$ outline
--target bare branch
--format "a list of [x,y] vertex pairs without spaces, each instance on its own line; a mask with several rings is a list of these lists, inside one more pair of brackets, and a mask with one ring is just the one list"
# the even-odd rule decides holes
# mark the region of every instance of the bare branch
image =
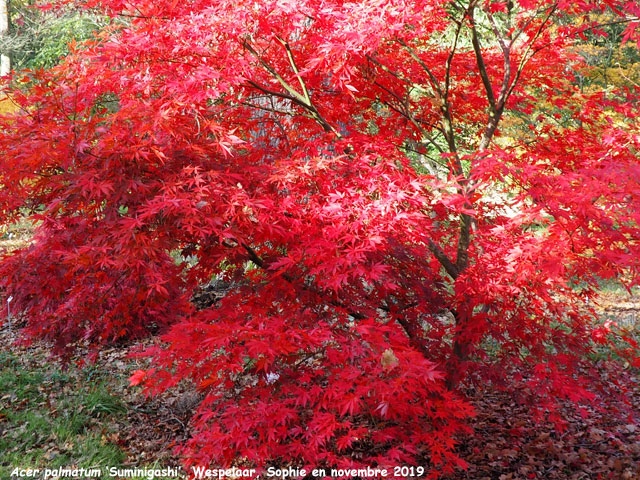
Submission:
[[448,98],[450,86],[450,77],[452,62],[456,51],[460,33],[463,25],[464,25],[464,20],[468,13],[468,9],[465,9],[462,17],[459,21],[453,20],[457,23],[457,27],[452,47],[446,62],[445,71],[445,79],[444,98],[448,103]]
[[446,254],[433,240],[429,240],[428,245],[430,250],[452,279],[456,279],[459,275],[459,270],[457,266],[450,260]]
[[474,9],[472,8],[469,13],[469,15],[471,22],[472,44],[476,59],[477,64],[482,82],[484,86],[489,104],[490,112],[495,115],[496,111],[496,101],[495,96],[487,70],[483,55],[482,54],[482,48],[480,44],[480,41],[476,27],[474,17]]
[[282,39],[278,37],[276,37],[279,42],[283,45],[287,53],[288,58],[293,70],[297,77],[300,85],[302,89],[306,102],[311,106],[311,100],[305,83],[300,75],[298,68],[294,59],[293,54],[290,47],[288,43]]
[[312,118],[319,123],[326,132],[333,133],[338,139],[343,137],[319,112],[311,100],[306,87],[297,70],[297,67],[293,58],[290,48],[285,47],[290,61],[299,81],[303,88],[303,95],[297,91],[267,62],[262,57],[250,44],[247,40],[243,40],[242,45],[253,56],[257,59],[261,66],[277,80],[287,93],[278,92],[269,89],[251,80],[246,80],[251,86],[265,93],[290,100],[310,113]]
[[538,51],[534,51],[529,57],[529,52],[531,52],[533,45],[540,36],[550,19],[557,9],[557,4],[554,4],[549,10],[545,18],[538,29],[536,33],[529,43],[523,55],[516,71],[514,79],[507,93],[507,98],[513,92],[526,65],[529,61]]

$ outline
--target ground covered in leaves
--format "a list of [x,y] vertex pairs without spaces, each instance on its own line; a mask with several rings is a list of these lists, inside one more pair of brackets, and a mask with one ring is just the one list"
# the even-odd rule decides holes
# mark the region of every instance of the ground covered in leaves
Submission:
[[[103,351],[94,365],[72,363],[65,369],[50,358],[45,345],[17,346],[17,325],[5,324],[0,330],[0,443],[0,478],[10,478],[9,471],[19,465],[44,468],[109,466],[154,468],[179,465],[174,449],[189,433],[189,418],[198,398],[187,389],[157,398],[147,399],[135,388],[128,386],[127,379],[134,370],[145,365],[127,357],[129,348],[124,346]],[[600,479],[640,480],[640,417],[629,418],[624,421],[614,421],[604,412],[593,411],[587,419],[570,409],[565,412],[570,426],[565,432],[556,431],[552,425],[536,423],[507,396],[487,391],[476,391],[474,399],[478,414],[473,425],[477,434],[462,441],[459,452],[469,464],[469,469],[454,476],[448,480],[568,479],[573,480]],[[636,405],[640,405],[640,385],[636,382],[633,392]]]
[[[537,423],[529,417],[525,408],[515,405],[508,396],[485,392],[474,399],[478,415],[474,421],[475,435],[462,441],[460,454],[469,464],[468,470],[447,478],[454,480],[470,479],[477,480],[507,480],[526,479],[591,480],[609,479],[620,480],[640,480],[640,417],[629,418],[624,421],[615,420],[604,412],[591,412],[590,417],[584,418],[577,412],[567,408],[565,414],[569,424],[567,430],[562,432],[556,430],[553,425]],[[640,389],[636,383],[634,394],[636,404],[640,406]]]
[[[137,388],[128,386],[128,378],[134,370],[146,367],[142,362],[128,357],[131,346],[124,345],[102,351],[94,365],[77,360],[64,368],[50,357],[49,349],[44,345],[17,345],[19,326],[15,321],[3,323],[0,332],[0,480],[9,479],[11,470],[16,467],[52,468],[61,467],[85,467],[160,468],[180,464],[174,448],[189,436],[189,419],[199,399],[188,386],[157,398],[145,398]],[[460,440],[460,454],[470,467],[446,480],[514,480],[518,479],[617,480],[640,480],[640,374],[630,372],[635,380],[632,390],[636,415],[617,422],[605,411],[592,410],[586,419],[570,406],[564,411],[569,427],[560,433],[551,424],[537,423],[509,397],[492,391],[476,391],[471,394],[478,413],[472,424],[477,434]],[[640,331],[640,295],[627,293],[618,289],[604,289],[598,307],[603,318]],[[16,248],[21,235],[5,235],[0,240],[0,249]],[[204,292],[195,301],[204,302],[207,295],[217,297],[219,292]],[[1,316],[4,321],[7,312],[5,304]]]

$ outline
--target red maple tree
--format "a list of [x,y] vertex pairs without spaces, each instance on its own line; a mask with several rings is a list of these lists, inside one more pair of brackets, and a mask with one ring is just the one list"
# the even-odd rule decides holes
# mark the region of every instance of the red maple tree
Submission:
[[[257,465],[346,466],[427,465],[434,476],[465,464],[455,453],[456,438],[471,431],[466,420],[474,413],[462,390],[483,383],[515,392],[534,409],[559,422],[556,406],[565,401],[589,402],[606,386],[596,381],[588,355],[604,343],[635,363],[637,345],[631,338],[599,324],[588,304],[602,279],[623,277],[631,287],[640,280],[640,133],[633,121],[638,105],[638,89],[582,94],[573,76],[583,63],[573,48],[577,38],[598,30],[588,15],[608,10],[628,24],[626,41],[637,41],[638,4],[621,0],[411,1],[258,0],[216,1],[87,1],[85,7],[102,9],[115,20],[109,28],[50,71],[23,72],[21,88],[4,87],[20,111],[0,121],[0,222],[7,224],[26,215],[38,222],[33,244],[1,258],[0,285],[26,319],[25,334],[52,341],[57,353],[67,354],[80,339],[95,345],[161,332],[162,343],[149,352],[156,367],[133,378],[155,392],[189,379],[205,396],[194,417],[195,434],[182,451],[188,464],[230,465],[239,460]],[[212,306],[195,308],[192,295],[214,279],[225,282],[226,296]]]

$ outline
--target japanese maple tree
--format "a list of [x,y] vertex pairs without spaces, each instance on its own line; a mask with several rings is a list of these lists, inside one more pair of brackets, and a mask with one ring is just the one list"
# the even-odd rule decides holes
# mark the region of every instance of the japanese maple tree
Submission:
[[[631,287],[640,281],[640,132],[637,124],[638,88],[581,94],[574,75],[585,66],[573,47],[579,37],[601,31],[588,14],[606,11],[628,26],[624,40],[634,45],[640,7],[632,0],[529,0],[499,1],[387,0],[343,2],[331,0],[109,1],[87,0],[83,6],[102,10],[114,20],[109,27],[50,71],[22,72],[5,91],[20,111],[0,121],[0,218],[5,225],[26,215],[38,222],[33,244],[1,258],[0,285],[24,317],[26,335],[51,341],[57,353],[68,355],[79,340],[99,345],[160,332],[162,341],[149,352],[155,367],[133,377],[154,393],[188,379],[204,396],[193,418],[194,436],[182,449],[187,464],[224,466],[239,461],[254,465],[349,466],[427,465],[434,476],[465,464],[455,453],[456,439],[471,432],[467,420],[474,413],[464,390],[484,383],[513,392],[538,412],[560,422],[557,406],[568,400],[580,404],[625,388],[623,382],[599,383],[588,355],[604,343],[634,363],[638,346],[630,336],[598,323],[589,303],[602,279],[621,278]],[[225,296],[215,304],[197,309],[191,297],[214,278],[227,284]]]

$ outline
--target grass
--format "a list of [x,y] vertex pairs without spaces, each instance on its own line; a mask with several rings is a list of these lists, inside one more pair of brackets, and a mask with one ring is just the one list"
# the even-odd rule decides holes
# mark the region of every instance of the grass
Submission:
[[108,439],[113,432],[109,425],[126,413],[126,405],[110,392],[108,383],[99,376],[81,371],[62,372],[57,366],[45,365],[26,366],[14,353],[0,350],[0,452],[4,452],[0,460],[0,478],[9,479],[12,468],[51,468],[76,466],[82,468],[116,466],[122,466],[127,453]]

